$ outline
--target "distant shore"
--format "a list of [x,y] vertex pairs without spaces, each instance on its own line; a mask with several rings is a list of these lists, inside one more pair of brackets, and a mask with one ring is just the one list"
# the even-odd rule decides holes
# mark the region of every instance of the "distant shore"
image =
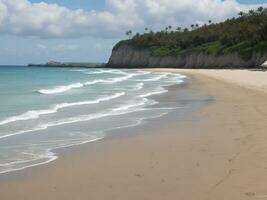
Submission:
[[239,200],[265,198],[267,194],[266,187],[267,172],[266,149],[267,138],[266,134],[267,124],[267,105],[266,101],[267,95],[267,73],[259,71],[233,70],[204,70],[150,69],[154,71],[176,72],[190,76],[193,82],[190,87],[202,94],[210,96],[215,99],[214,103],[209,104],[182,121],[162,123],[159,128],[141,131],[136,136],[108,139],[80,147],[57,161],[48,165],[19,172],[17,176],[6,179],[0,177],[0,193],[2,198],[6,200],[17,199],[40,200],[44,199],[57,200],[62,199],[66,200],[81,199],[111,199],[124,200],[149,199],[158,200],[181,199],[194,199],[201,200],[214,199],[218,200],[231,199]]
[[83,63],[67,62],[63,62],[52,61],[42,64],[28,64],[29,67],[61,67],[78,68],[101,68],[106,66],[106,63]]

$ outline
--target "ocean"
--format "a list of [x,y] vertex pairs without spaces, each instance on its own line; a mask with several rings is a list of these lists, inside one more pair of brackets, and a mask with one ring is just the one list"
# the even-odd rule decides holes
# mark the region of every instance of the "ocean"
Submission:
[[59,156],[54,153],[54,150],[95,141],[99,140],[107,136],[114,130],[130,127],[139,126],[146,123],[150,119],[161,117],[177,109],[177,107],[167,103],[160,104],[154,97],[163,95],[168,93],[168,86],[183,84],[187,77],[182,75],[170,73],[150,72],[140,70],[94,69],[50,68],[40,67],[13,66],[0,66],[0,173],[5,173],[43,164],[53,161]]

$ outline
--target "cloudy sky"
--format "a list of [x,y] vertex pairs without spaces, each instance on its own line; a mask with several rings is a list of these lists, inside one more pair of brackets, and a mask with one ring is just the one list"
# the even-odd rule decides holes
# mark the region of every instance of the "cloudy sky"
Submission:
[[210,19],[215,22],[222,21],[227,18],[235,16],[241,10],[245,11],[257,7],[261,4],[267,7],[267,0],[0,0],[0,64],[16,64],[39,63],[50,60],[82,62],[106,62],[111,52],[112,46],[118,41],[125,38],[124,32],[130,29],[135,31],[142,32],[145,27],[155,30],[159,30],[169,25],[176,27],[180,26],[185,27],[193,23],[197,23],[201,24],[205,23]]

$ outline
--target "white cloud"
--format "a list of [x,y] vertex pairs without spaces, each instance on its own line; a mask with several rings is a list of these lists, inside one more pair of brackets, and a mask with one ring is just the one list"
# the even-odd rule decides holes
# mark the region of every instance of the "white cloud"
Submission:
[[234,17],[240,10],[246,10],[257,7],[256,5],[243,5],[234,0],[168,0],[106,0],[106,6],[107,10],[103,11],[86,10],[80,9],[72,10],[56,4],[40,3],[32,3],[27,0],[0,0],[0,33],[23,36],[31,36],[41,38],[65,38],[69,37],[76,38],[84,36],[103,37],[108,38],[121,37],[124,32],[128,29],[139,30],[143,30],[145,26],[154,29],[159,29],[168,25],[177,26],[187,26],[192,23],[204,23],[211,19],[214,21],[221,21],[229,17]]

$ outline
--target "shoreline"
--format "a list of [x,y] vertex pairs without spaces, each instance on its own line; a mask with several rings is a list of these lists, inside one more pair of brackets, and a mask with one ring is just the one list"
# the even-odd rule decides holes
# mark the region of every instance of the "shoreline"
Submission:
[[267,71],[248,69],[195,69],[179,69],[171,68],[167,69],[161,68],[156,68],[154,69],[146,69],[149,71],[167,72],[180,73],[191,76],[205,76],[214,79],[218,81],[223,81],[223,82],[232,84],[237,85],[243,87],[247,89],[255,90],[261,92],[267,93],[267,80],[266,82],[267,75]]
[[24,171],[24,175],[6,180],[0,180],[0,192],[5,200],[12,199],[74,199],[78,197],[82,199],[108,199],[112,197],[116,199],[174,199],[178,197],[182,199],[243,199],[260,198],[267,194],[264,185],[267,175],[265,156],[267,156],[265,145],[267,138],[264,133],[267,127],[265,118],[267,107],[265,101],[267,94],[260,92],[264,87],[258,82],[260,86],[255,89],[250,85],[248,89],[232,82],[228,79],[223,81],[217,76],[210,74],[200,73],[170,69],[170,70],[191,76],[197,80],[197,87],[203,94],[215,97],[215,102],[207,105],[183,120],[176,123],[166,123],[156,130],[152,129],[130,137],[120,137],[101,141],[81,146],[69,154],[48,165]]
[[[164,87],[168,92],[161,95],[154,95],[150,98],[158,102],[157,107],[161,104],[163,99],[170,98],[174,100],[185,101],[184,99],[194,101],[190,103],[183,103],[184,105],[178,108],[174,109],[168,113],[154,118],[149,118],[142,121],[145,121],[139,124],[127,127],[121,127],[108,131],[108,134],[100,138],[93,139],[80,144],[57,148],[48,150],[51,154],[51,158],[47,161],[40,163],[35,164],[19,169],[0,173],[0,178],[9,179],[10,177],[23,176],[26,169],[26,174],[36,169],[45,167],[61,158],[61,156],[67,156],[72,153],[73,149],[75,151],[81,147],[79,146],[90,145],[93,143],[100,142],[104,140],[109,140],[132,137],[143,134],[142,132],[145,130],[147,131],[151,129],[156,127],[160,128],[160,124],[164,124],[170,120],[174,121],[175,120],[182,120],[184,117],[189,115],[200,108],[202,106],[204,106],[212,101],[211,97],[206,97],[198,93],[192,86],[196,84],[195,81],[191,81],[189,76],[182,84],[178,84]],[[178,106],[176,102],[174,106]],[[177,91],[180,93],[177,95]],[[175,115],[174,120],[173,115]]]

